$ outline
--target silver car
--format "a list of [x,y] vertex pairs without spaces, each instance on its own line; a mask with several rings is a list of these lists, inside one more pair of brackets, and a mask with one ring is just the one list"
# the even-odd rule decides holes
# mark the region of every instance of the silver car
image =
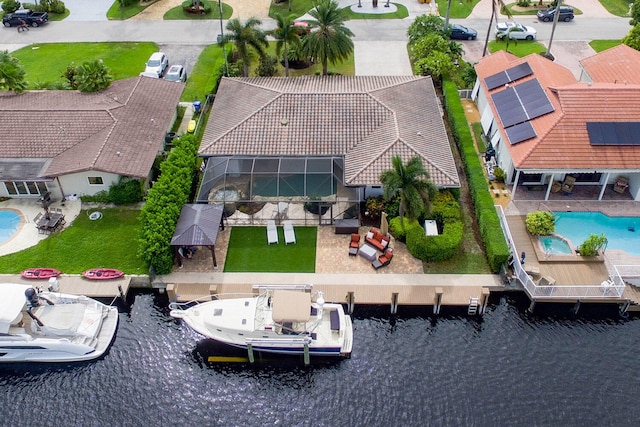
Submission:
[[168,66],[168,59],[165,53],[161,52],[154,52],[151,56],[145,65],[145,69],[143,73],[151,73],[155,72],[158,77],[162,77],[164,73]]
[[187,78],[187,73],[182,65],[172,65],[167,72],[164,78],[165,80],[179,82],[185,82]]
[[537,32],[533,27],[525,26],[515,22],[509,21],[502,23],[498,23],[496,26],[496,38],[501,40],[505,40],[507,36],[511,39],[522,40],[535,40]]

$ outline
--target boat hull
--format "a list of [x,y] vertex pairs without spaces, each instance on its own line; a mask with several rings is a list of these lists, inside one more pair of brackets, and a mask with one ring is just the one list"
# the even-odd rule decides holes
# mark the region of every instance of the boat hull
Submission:
[[121,271],[113,269],[93,269],[82,272],[82,276],[85,278],[91,280],[111,280],[120,278],[124,276],[124,273]]

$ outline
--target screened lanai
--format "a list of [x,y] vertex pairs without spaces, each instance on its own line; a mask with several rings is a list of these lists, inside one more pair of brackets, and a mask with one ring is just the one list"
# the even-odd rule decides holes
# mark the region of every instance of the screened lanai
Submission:
[[336,217],[342,218],[348,212],[353,212],[357,216],[358,189],[343,187],[344,161],[340,156],[290,157],[213,156],[207,158],[202,181],[198,194],[197,203],[223,204],[225,208],[225,218],[232,223],[250,223],[272,219],[289,219],[307,223],[318,223],[327,222]]

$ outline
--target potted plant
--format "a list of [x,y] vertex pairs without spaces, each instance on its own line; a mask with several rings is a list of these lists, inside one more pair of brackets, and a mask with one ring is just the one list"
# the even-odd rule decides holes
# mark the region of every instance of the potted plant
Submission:
[[590,234],[588,238],[579,246],[578,251],[580,255],[585,257],[598,255],[599,251],[605,248],[608,242],[608,240],[604,234],[599,235],[595,234]]

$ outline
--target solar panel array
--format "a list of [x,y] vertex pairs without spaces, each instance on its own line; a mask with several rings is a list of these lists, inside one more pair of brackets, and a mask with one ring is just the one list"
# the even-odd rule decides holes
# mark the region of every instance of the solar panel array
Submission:
[[516,66],[490,76],[485,79],[485,83],[487,86],[488,90],[492,90],[496,88],[530,75],[534,73],[533,72],[528,62],[524,63]]
[[640,122],[587,122],[587,129],[591,145],[640,145]]
[[[554,111],[554,108],[543,89],[538,80],[533,79],[498,92],[492,95],[492,99],[504,128],[507,132],[511,144],[515,144],[537,136],[529,121]],[[509,130],[510,127],[516,127],[516,129]],[[518,126],[526,123],[528,126]]]

